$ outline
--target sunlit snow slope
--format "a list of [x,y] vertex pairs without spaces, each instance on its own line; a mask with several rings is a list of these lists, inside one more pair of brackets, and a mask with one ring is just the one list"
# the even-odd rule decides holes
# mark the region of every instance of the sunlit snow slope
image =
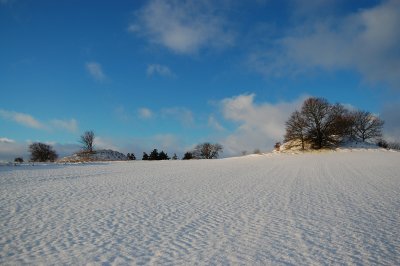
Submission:
[[333,152],[295,155],[280,154],[216,160],[147,162],[141,161],[97,164],[0,167],[0,264],[69,264],[80,265],[88,263],[101,264],[172,264],[176,265],[209,264],[278,264],[312,265],[325,264],[400,265],[400,152],[372,151]]

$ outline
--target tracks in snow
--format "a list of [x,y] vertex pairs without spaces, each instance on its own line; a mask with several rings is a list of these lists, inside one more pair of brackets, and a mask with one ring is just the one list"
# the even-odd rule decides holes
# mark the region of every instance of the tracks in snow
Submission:
[[400,179],[399,155],[395,153],[375,152],[296,155],[280,155],[269,157],[240,158],[210,161],[113,163],[108,165],[64,166],[20,169],[0,172],[0,263],[67,264],[99,263],[114,264],[172,264],[177,265],[198,264],[384,264],[389,265],[400,264],[400,201],[399,197]]

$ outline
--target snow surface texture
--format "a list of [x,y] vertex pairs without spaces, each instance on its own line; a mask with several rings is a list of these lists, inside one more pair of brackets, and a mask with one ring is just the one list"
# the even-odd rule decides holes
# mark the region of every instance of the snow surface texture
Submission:
[[230,264],[317,265],[321,264],[400,265],[400,153],[377,150],[298,154],[284,154],[264,155],[216,160],[182,161],[141,161],[69,165],[49,165],[10,167],[0,167],[0,264],[99,264],[110,265],[117,264],[159,265]]

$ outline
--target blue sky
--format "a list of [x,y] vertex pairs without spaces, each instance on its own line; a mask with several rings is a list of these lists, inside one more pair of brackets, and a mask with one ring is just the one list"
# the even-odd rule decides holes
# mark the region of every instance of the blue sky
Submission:
[[390,140],[400,140],[400,1],[289,0],[283,1],[262,0],[246,1],[223,0],[219,1],[56,1],[0,0],[0,91],[0,160],[9,160],[17,156],[28,157],[27,146],[34,140],[53,144],[61,156],[79,149],[78,138],[86,130],[94,130],[97,137],[96,147],[115,149],[125,153],[134,152],[139,158],[143,152],[156,148],[180,155],[197,143],[207,141],[223,143],[225,157],[256,149],[270,150],[273,144],[283,138],[285,120],[307,96],[325,97],[331,102],[338,102],[378,114],[386,121],[385,136]]

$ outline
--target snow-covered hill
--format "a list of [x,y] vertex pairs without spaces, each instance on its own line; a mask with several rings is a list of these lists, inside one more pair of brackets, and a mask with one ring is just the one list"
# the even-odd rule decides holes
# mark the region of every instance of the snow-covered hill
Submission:
[[82,265],[86,264],[123,265],[231,265],[400,265],[400,153],[375,149],[317,153],[291,154],[282,153],[215,160],[169,161],[132,161],[107,163],[63,164],[11,167],[0,167],[0,264],[10,265],[33,264],[59,264]]
[[127,156],[119,152],[111,150],[97,150],[90,153],[79,152],[67,157],[61,158],[58,162],[64,163],[67,162],[75,162],[106,161],[123,161],[127,160]]
[[338,147],[330,149],[328,149],[314,150],[310,148],[310,144],[306,143],[305,144],[305,150],[302,150],[301,143],[300,141],[288,141],[290,142],[283,143],[278,151],[274,150],[274,153],[289,153],[310,152],[333,151],[333,150],[337,151],[358,150],[373,150],[377,149],[382,150],[386,150],[382,148],[381,148],[377,145],[372,143],[359,141],[348,141],[341,143]]

